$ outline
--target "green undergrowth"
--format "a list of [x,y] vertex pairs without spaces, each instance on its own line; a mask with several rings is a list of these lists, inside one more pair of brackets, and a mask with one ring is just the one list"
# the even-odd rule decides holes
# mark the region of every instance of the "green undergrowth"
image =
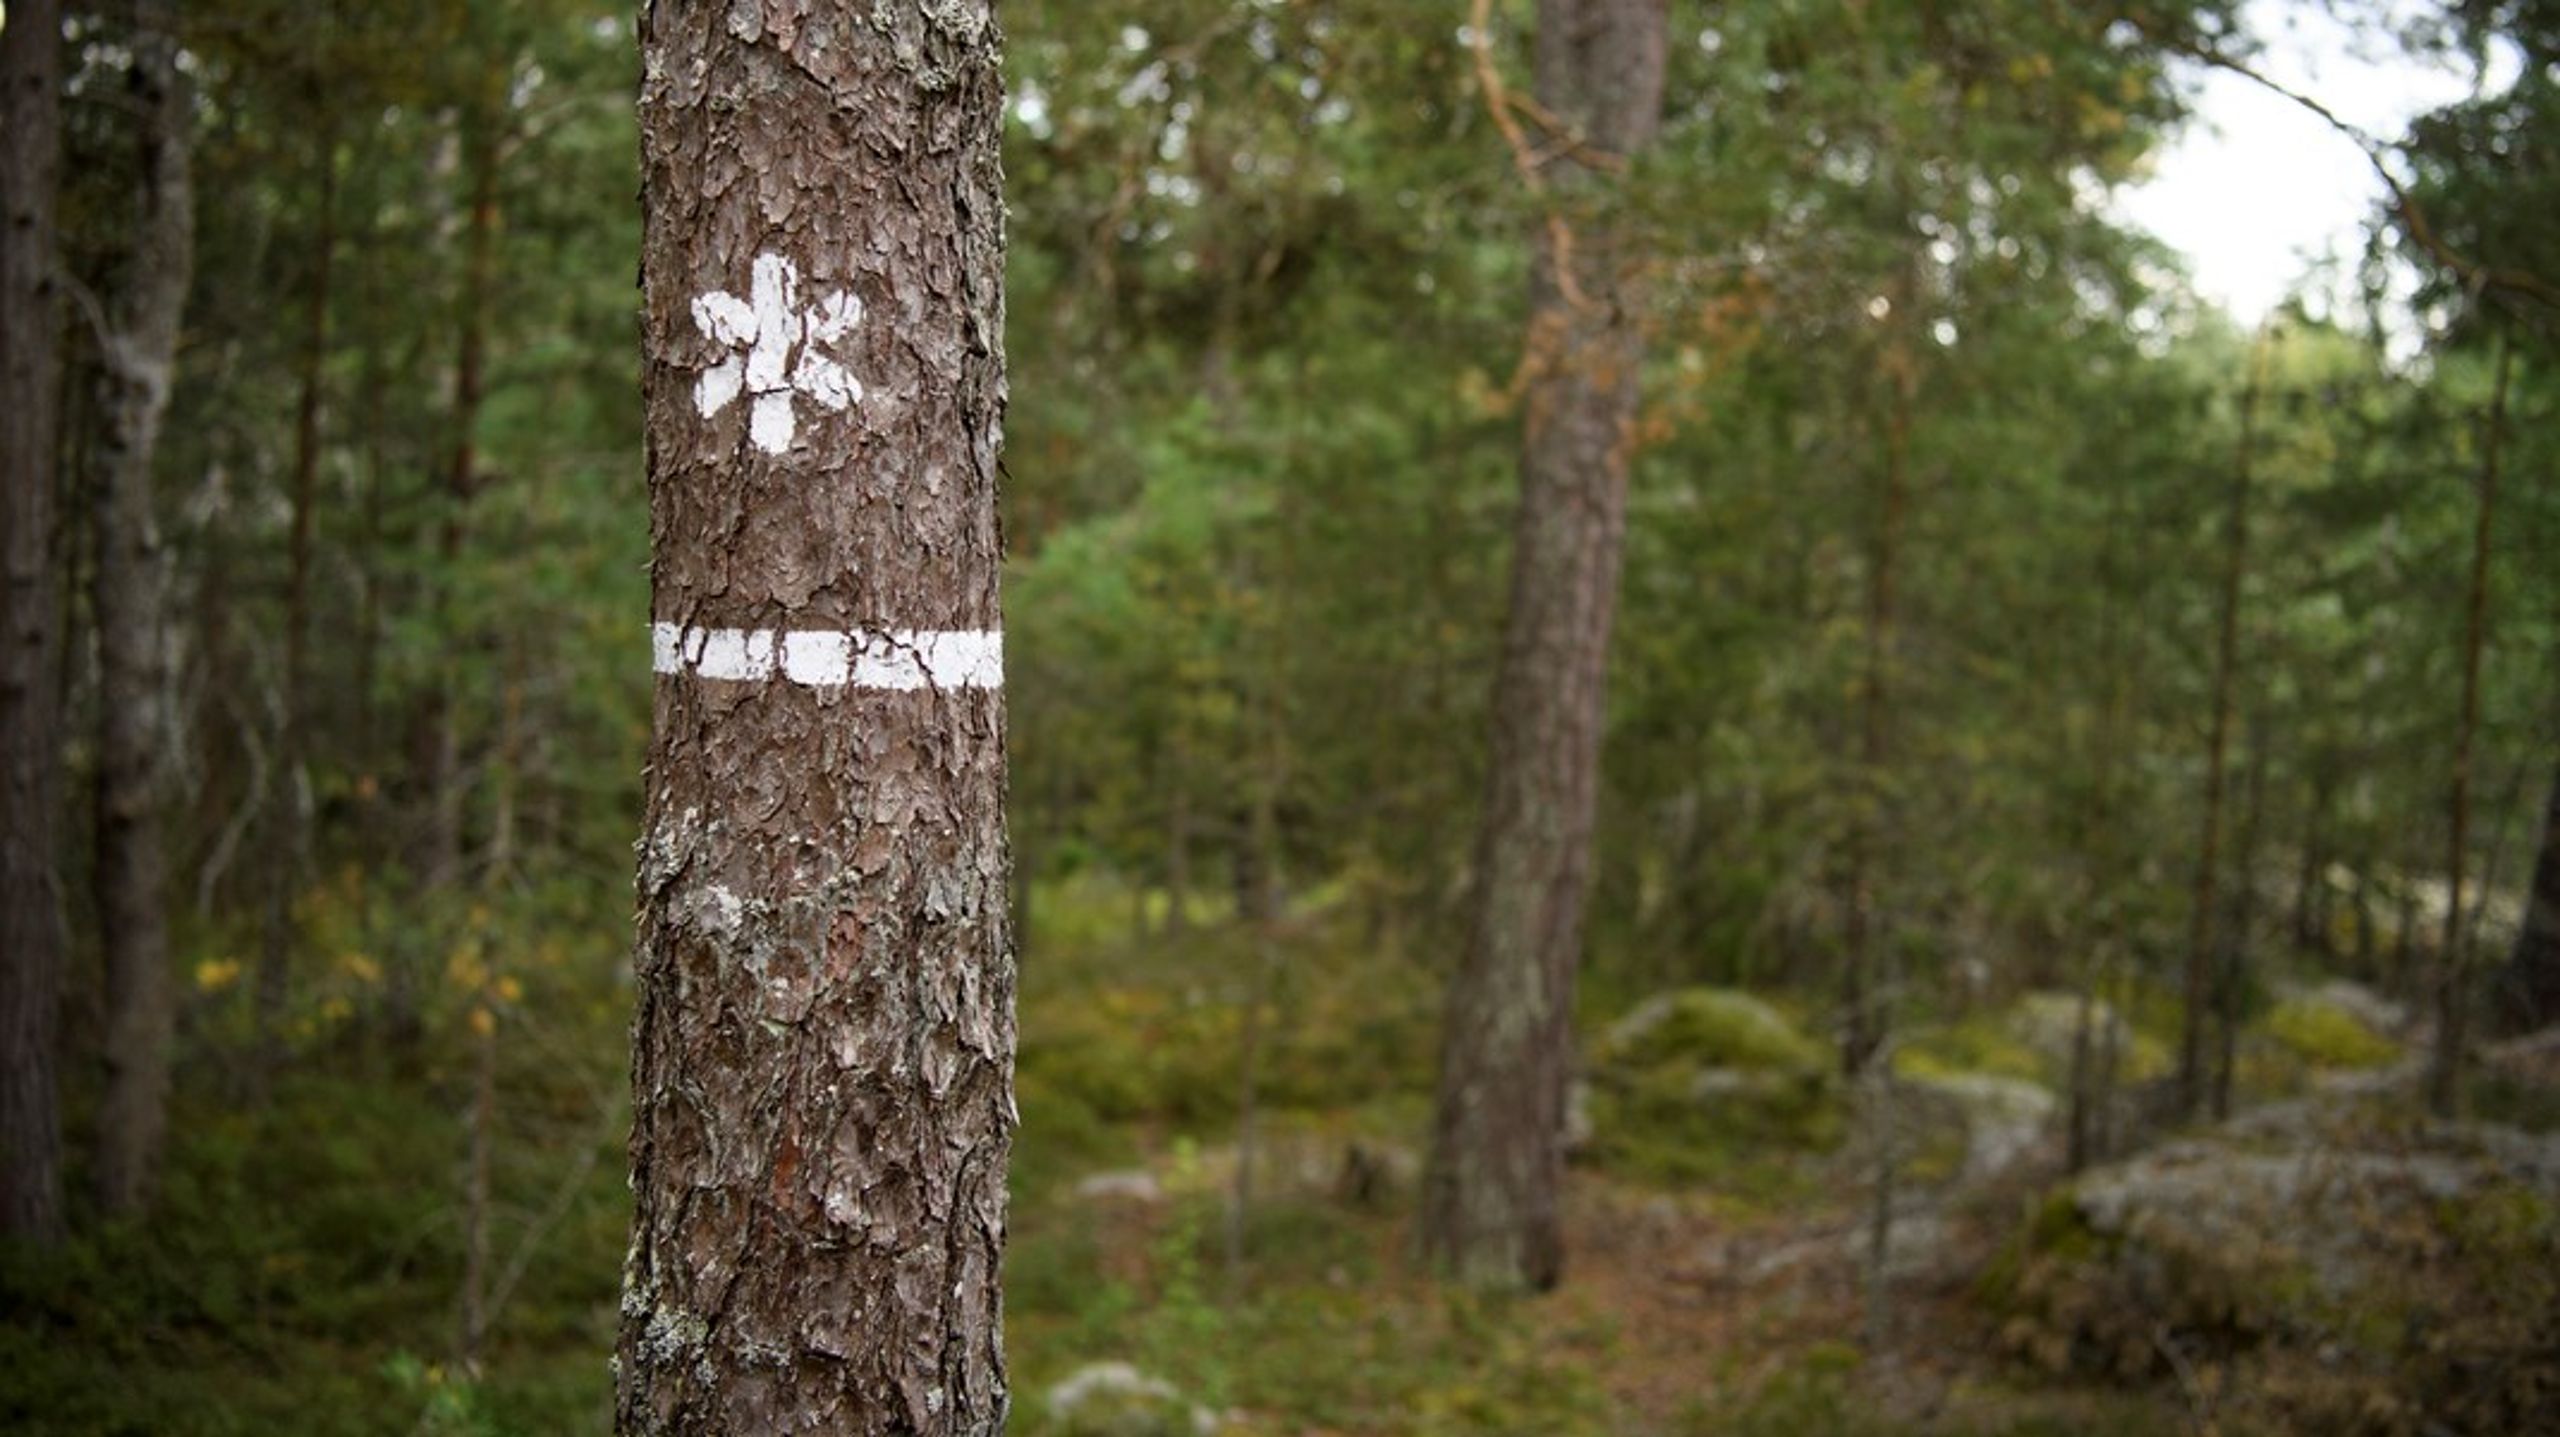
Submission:
[[[1972,1299],[2004,1338],[2020,1393],[1977,1390],[1928,1420],[1888,1421],[1872,1399],[1884,1377],[1846,1352],[1745,1322],[1670,1373],[1630,1371],[1660,1359],[1570,1298],[1499,1300],[1443,1292],[1413,1262],[1413,1205],[1431,1109],[1439,991],[1432,963],[1370,945],[1350,906],[1305,892],[1270,934],[1250,934],[1195,895],[1175,936],[1160,897],[1141,937],[1126,893],[1083,880],[1042,887],[1024,953],[1006,1329],[1021,1433],[1069,1434],[1047,1406],[1054,1385],[1091,1363],[1124,1362],[1179,1394],[1177,1431],[1200,1410],[1244,1434],[1985,1433],[2158,1432],[2157,1293],[2104,1280],[2112,1249],[2049,1203],[1992,1266]],[[188,962],[190,1030],[164,1202],[152,1224],[83,1227],[61,1255],[0,1266],[0,1430],[37,1434],[600,1434],[609,1430],[616,1293],[628,1217],[621,1090],[629,1035],[619,920],[542,905],[402,929],[376,896],[333,884],[305,900],[323,952],[293,1020],[295,1055],[262,1108],[240,1097],[241,934],[202,933]],[[1803,1005],[1736,990],[1692,988],[1586,1019],[1588,1142],[1581,1177],[1642,1205],[1669,1198],[1700,1240],[1840,1209],[1855,1115],[1827,1037]],[[2390,1374],[2389,1393],[2530,1392],[2555,1261],[2548,1207],[2497,1196],[2432,1213],[2426,1236],[2463,1277],[2418,1283],[2327,1329]],[[523,1267],[476,1373],[454,1356],[471,1063],[485,1006],[501,1057],[491,1245],[501,1268]],[[1897,1061],[1906,1078],[1982,1075],[2058,1084],[2057,1056],[2011,1002],[1944,1020],[1908,1015]],[[2305,1292],[2290,1274],[2196,1271],[2154,1268],[2184,1306],[2164,1310],[2178,1330],[2280,1332]],[[1262,992],[1257,1196],[1232,1273],[1225,1243],[1247,1001]],[[435,979],[422,1041],[405,1051],[368,1025],[385,965],[405,955]],[[1913,1083],[1904,1116],[1927,1125],[1905,1158],[1915,1184],[1952,1176],[1962,1149],[1943,1102]],[[2551,1124],[2548,1092],[2483,1075],[2478,1108]],[[2129,1077],[2165,1051],[2138,994],[2128,1036]],[[2480,1387],[2463,1353],[2509,1363]],[[1686,1383],[1698,1394],[1686,1420],[1666,1410]],[[2218,1352],[2290,1352],[2259,1337]],[[2413,1320],[2443,1340],[2410,1347]]]
[[[83,1230],[59,1255],[39,1261],[20,1255],[0,1278],[14,1314],[0,1329],[0,1429],[29,1433],[199,1434],[603,1431],[608,1418],[602,1362],[611,1342],[615,1281],[628,1216],[619,1130],[589,1122],[557,1137],[597,1147],[593,1154],[502,1140],[492,1166],[501,1211],[491,1236],[501,1264],[524,1252],[523,1276],[502,1313],[482,1373],[467,1381],[452,1359],[462,1238],[458,1216],[464,1139],[457,1088],[432,1081],[413,1086],[307,1072],[282,1081],[264,1111],[242,1113],[182,1090],[159,1220]],[[509,1069],[518,1092],[539,1091],[537,1076]],[[528,1225],[536,1212],[552,1219],[536,1234]]]
[[1038,1145],[1043,1127],[1054,1127],[1062,1147],[1109,1151],[1100,1130],[1116,1126],[1199,1134],[1224,1131],[1235,1119],[1248,1010],[1260,994],[1258,1104],[1271,1109],[1332,1110],[1428,1087],[1438,1011],[1436,984],[1422,965],[1364,950],[1351,938],[1349,921],[1311,896],[1273,934],[1257,936],[1230,922],[1138,937],[1125,922],[1130,900],[1095,881],[1044,885],[1023,957],[1019,1075],[1026,1144]]
[[[12,1254],[0,1275],[0,1431],[35,1434],[580,1434],[610,1427],[609,1354],[629,1208],[626,1182],[628,998],[618,979],[627,959],[619,907],[542,891],[405,924],[380,893],[344,873],[327,878],[297,902],[309,941],[283,1028],[289,1049],[263,1101],[254,1099],[240,936],[207,927],[181,933],[186,1039],[175,1077],[167,1159],[153,1216],[138,1223],[101,1223],[83,1212],[67,1246],[49,1257]],[[488,1231],[494,1278],[509,1282],[476,1374],[456,1361],[471,1084],[484,1026],[497,1056]],[[390,964],[410,962],[421,977],[421,1029],[413,1042],[396,1038],[381,1015]],[[75,1165],[67,1186],[80,1193],[88,1176]]]
[[1875,1372],[1859,1349],[1844,1342],[1820,1340],[1755,1373],[1718,1370],[1709,1393],[1691,1404],[1679,1428],[1686,1437],[2025,1437],[2181,1437],[2191,1429],[2178,1408],[2147,1395],[2108,1392],[2064,1393],[1964,1382],[1925,1405],[1926,1412],[1907,1415],[1888,1414],[1878,1392],[1891,1385],[1892,1374]]
[[1123,1362],[1175,1389],[1182,1405],[1215,1414],[1220,1431],[1235,1433],[1557,1434],[1596,1437],[1625,1430],[1624,1416],[1602,1386],[1597,1362],[1613,1339],[1604,1329],[1558,1333],[1541,1301],[1446,1294],[1417,1276],[1403,1257],[1404,1214],[1363,1213],[1334,1202],[1291,1199],[1262,1204],[1247,1232],[1248,1264],[1232,1285],[1224,1266],[1222,1198],[1210,1192],[1175,1200],[1135,1239],[1114,1244],[1054,1228],[1018,1241],[1008,1261],[1008,1335],[1017,1392],[1017,1430],[1060,1437],[1079,1429],[1052,1414],[1049,1397],[1059,1382],[1093,1362]]

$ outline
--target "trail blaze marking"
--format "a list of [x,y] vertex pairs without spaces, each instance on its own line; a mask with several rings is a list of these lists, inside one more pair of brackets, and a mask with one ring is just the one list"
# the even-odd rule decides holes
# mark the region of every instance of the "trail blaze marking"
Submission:
[[863,387],[841,363],[823,352],[848,335],[862,318],[862,305],[850,292],[837,291],[803,309],[799,303],[799,271],[789,259],[769,252],[754,259],[750,292],[746,298],[715,290],[694,298],[690,311],[699,330],[730,353],[702,374],[694,390],[698,409],[704,417],[716,415],[743,392],[752,397],[749,430],[754,445],[768,454],[787,451],[796,432],[794,396],[804,397],[827,411],[842,412],[863,398]]
[[652,625],[653,666],[656,673],[730,682],[763,682],[777,678],[806,687],[896,690],[1003,687],[1002,631],[758,630],[705,628],[660,622]]

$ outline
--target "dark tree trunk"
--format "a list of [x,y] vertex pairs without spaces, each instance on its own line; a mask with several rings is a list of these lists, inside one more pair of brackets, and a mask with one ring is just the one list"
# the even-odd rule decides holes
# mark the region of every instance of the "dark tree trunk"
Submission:
[[0,277],[0,794],[0,1235],[50,1245],[62,1236],[57,1018],[63,951],[56,855],[60,729],[58,598],[51,559],[59,414],[55,225],[59,130],[60,15],[57,0],[17,0],[0,29]]
[[2451,1117],[2458,1107],[2472,993],[2468,967],[2470,940],[2465,901],[2475,737],[2479,725],[2482,658],[2488,620],[2488,583],[2512,357],[2511,336],[2501,328],[2495,380],[2482,455],[2464,633],[2464,680],[2449,797],[2448,904],[2434,984],[2436,1034],[2428,1071],[2427,1091],[2430,1110],[2440,1117]]
[[1850,1079],[1860,1078],[1888,1038],[1891,976],[1878,971],[1875,936],[1875,860],[1884,840],[1884,813],[1888,798],[1891,701],[1890,670],[1897,616],[1897,580],[1908,495],[1908,455],[1917,374],[1904,339],[1917,289],[1906,274],[1893,293],[1894,306],[1879,366],[1887,390],[1884,459],[1869,558],[1854,808],[1847,842],[1842,969],[1842,1071]]
[[132,252],[111,312],[98,381],[94,598],[100,662],[95,886],[106,989],[105,1083],[97,1123],[96,1188],[103,1212],[133,1215],[148,1205],[164,1136],[172,1019],[160,805],[170,678],[165,657],[166,581],[153,501],[153,459],[173,380],[174,356],[192,274],[193,217],[189,157],[192,106],[175,64],[176,47],[166,0],[145,0],[130,74],[139,128],[139,183]]
[[2190,926],[2184,976],[2181,1044],[2176,1093],[2181,1116],[2192,1115],[2205,1099],[2209,1082],[2207,1042],[2211,1024],[2219,852],[2225,792],[2229,730],[2237,672],[2239,618],[2247,560],[2248,518],[2257,410],[2269,339],[2262,335],[2242,403],[2241,430],[2225,523],[2225,560],[2220,589],[2216,655],[2212,692],[2206,792],[2191,900]]
[[2526,916],[2501,980],[2500,1020],[2510,1031],[2528,1031],[2560,1022],[2560,773],[2556,771],[2545,807],[2540,845],[2531,881]]
[[497,1015],[494,986],[484,978],[469,1020],[474,1030],[473,1095],[467,1129],[464,1187],[464,1262],[456,1353],[458,1365],[467,1374],[477,1379],[492,1311],[489,1289],[491,1264],[490,1241],[491,1172],[494,1152],[498,1070]]
[[2239,1033],[2250,972],[2251,947],[2258,924],[2259,869],[2268,756],[2264,711],[2253,708],[2248,725],[2248,760],[2245,785],[2245,799],[2234,865],[2236,872],[2220,943],[2215,986],[2214,1064],[2211,1078],[2210,1113],[2217,1122],[2228,1118],[2232,1110]]
[[644,374],[653,546],[654,723],[640,864],[632,1154],[636,1208],[618,1341],[617,1420],[621,1433],[997,1433],[1007,1414],[999,1277],[1011,1132],[1014,970],[1008,923],[996,496],[1004,390],[1000,39],[985,0],[874,9],[771,0],[757,7],[651,5],[643,21]]
[[[1432,1157],[1421,1216],[1424,1251],[1460,1281],[1547,1288],[1561,1275],[1560,1185],[1573,987],[1580,954],[1605,703],[1605,675],[1623,543],[1627,475],[1636,443],[1642,340],[1622,242],[1605,219],[1573,229],[1560,208],[1544,233],[1532,281],[1521,485],[1508,617],[1495,691],[1488,789],[1474,867],[1469,936],[1447,1000]],[[1537,102],[1580,140],[1545,162],[1550,179],[1587,194],[1595,170],[1648,144],[1658,126],[1667,41],[1664,0],[1540,0],[1535,65]]]
[[1187,776],[1177,748],[1175,760],[1165,767],[1168,809],[1166,870],[1169,899],[1165,928],[1167,940],[1177,946],[1188,940],[1188,899],[1192,884],[1191,849],[1192,826]]
[[[503,106],[504,71],[499,71],[494,89],[463,127],[469,189],[454,374],[453,445],[446,471],[443,510],[437,526],[437,606],[446,619],[445,632],[453,634],[451,592],[466,542],[470,509],[478,492],[480,471],[476,432],[485,396],[487,332],[494,275],[500,147],[497,112]],[[466,792],[461,779],[461,736],[456,698],[461,667],[449,658],[443,678],[420,704],[415,750],[420,771],[418,784],[426,815],[415,863],[418,886],[431,898],[449,894],[461,877]]]
[[322,414],[336,243],[337,145],[326,129],[316,138],[317,207],[291,475],[283,672],[278,738],[266,814],[274,840],[269,852],[262,937],[254,998],[256,1087],[260,1096],[283,1057],[283,1018],[300,938],[292,906],[309,867],[312,799],[307,764],[309,682],[308,677]]

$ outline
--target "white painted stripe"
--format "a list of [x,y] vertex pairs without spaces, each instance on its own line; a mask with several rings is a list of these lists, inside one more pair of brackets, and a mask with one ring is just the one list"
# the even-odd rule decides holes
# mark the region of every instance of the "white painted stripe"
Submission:
[[755,683],[779,676],[792,683],[815,688],[849,687],[905,691],[926,688],[1000,688],[1003,684],[1002,631],[749,630],[690,627],[661,622],[652,624],[653,669],[660,674],[691,674],[702,679]]

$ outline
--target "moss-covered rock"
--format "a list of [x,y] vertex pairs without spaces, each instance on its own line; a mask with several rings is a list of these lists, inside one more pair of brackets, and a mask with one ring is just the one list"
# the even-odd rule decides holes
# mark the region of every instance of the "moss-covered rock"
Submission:
[[1689,1070],[1801,1071],[1822,1069],[1830,1058],[1824,1045],[1800,1031],[1779,1009],[1764,1000],[1733,989],[1694,987],[1655,995],[1636,1006],[1609,1028],[1594,1053],[1600,1066],[1640,1071],[1674,1064]]
[[1693,988],[1655,996],[1630,1011],[1595,1044],[1587,1101],[1591,1134],[1582,1156],[1624,1176],[1655,1182],[1708,1183],[1746,1196],[1774,1200],[1792,1196],[1808,1179],[1792,1160],[1838,1147],[1846,1131],[1844,1110],[1830,1073],[1831,1053],[1767,1002],[1729,989]]
[[[1981,1288],[2011,1353],[2048,1372],[2150,1381],[2184,1365],[2252,1364],[2261,1392],[2283,1392],[2280,1431],[2409,1430],[2341,1427],[2316,1416],[2341,1396],[2334,1380],[2293,1381],[2324,1372],[2360,1372],[2376,1379],[2354,1402],[2369,1411],[2443,1412],[2457,1398],[2481,1414],[2520,1414],[2560,1393],[2560,1351],[2548,1342],[2548,1319],[2560,1300],[2560,1142],[2486,1125],[2378,1123],[2352,1103],[2281,1104],[2086,1176],[2049,1199],[1985,1274]],[[2517,1430],[2505,1419],[2447,1430]]]
[[1042,1430],[1057,1437],[1201,1437],[1217,1430],[1215,1416],[1185,1401],[1172,1384],[1123,1362],[1099,1362],[1082,1367],[1051,1387],[1047,1395],[1047,1423]]
[[1981,1181],[2006,1173],[2032,1154],[2051,1128],[2059,1107],[2054,1091],[2030,1079],[1991,1073],[1963,1072],[1959,1073],[1928,1073],[1911,1080],[1913,1087],[1947,1101],[1960,1116],[1964,1142],[1960,1171],[1966,1177]]
[[2400,1046],[2375,1028],[2368,1017],[2353,1005],[2319,991],[2311,991],[2283,999],[2268,1012],[2265,1021],[2266,1035],[2286,1053],[2312,1068],[2367,1069],[2385,1066],[2400,1057]]
[[[2028,993],[2002,1016],[2002,1028],[2011,1039],[2033,1050],[2047,1062],[2046,1080],[2058,1084],[2065,1082],[2083,1021],[2082,999],[2075,993],[2053,990]],[[2163,1075],[2171,1069],[2168,1049],[2104,1001],[2090,1005],[2088,1019],[2093,1040],[2114,1043],[2117,1078],[2122,1082],[2140,1082]]]

